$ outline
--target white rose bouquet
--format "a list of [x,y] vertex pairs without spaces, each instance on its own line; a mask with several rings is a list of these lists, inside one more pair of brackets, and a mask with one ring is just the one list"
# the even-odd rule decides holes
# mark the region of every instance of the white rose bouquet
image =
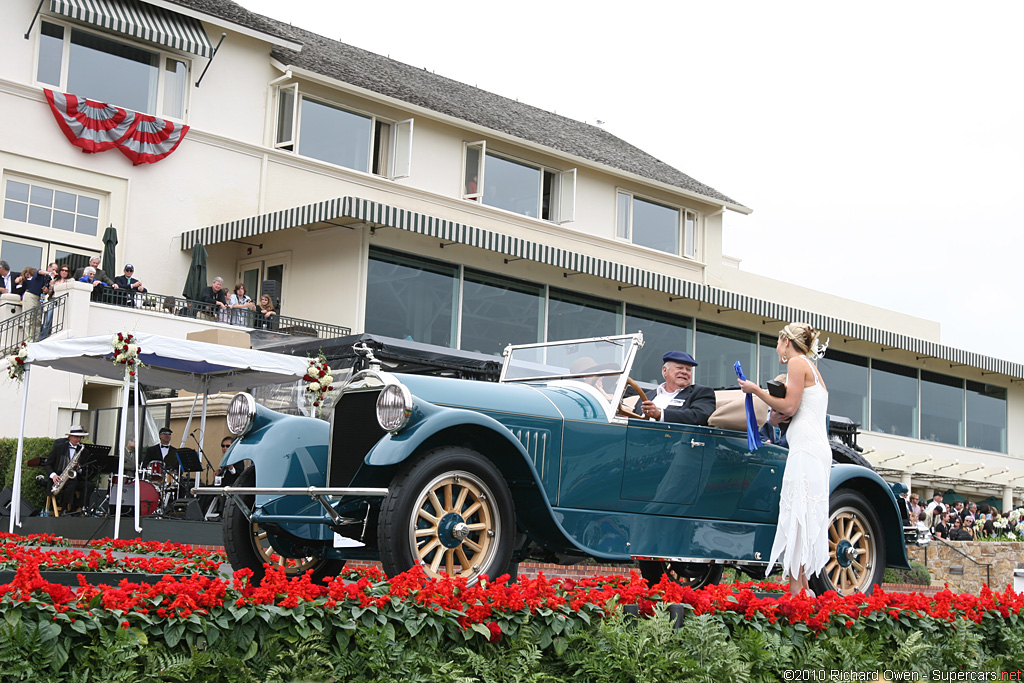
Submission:
[[307,390],[313,395],[313,406],[317,408],[317,415],[319,417],[325,394],[334,390],[331,370],[323,353],[321,351],[315,359],[309,358],[309,365],[302,380],[307,383]]
[[23,341],[16,347],[14,352],[6,357],[8,365],[7,370],[9,378],[18,382],[22,382],[25,369],[24,365],[28,355],[27,342]]
[[142,347],[138,345],[137,340],[131,333],[123,333],[119,332],[112,338],[114,353],[113,362],[117,365],[123,365],[125,371],[126,377],[135,376],[137,369],[145,366],[139,359]]

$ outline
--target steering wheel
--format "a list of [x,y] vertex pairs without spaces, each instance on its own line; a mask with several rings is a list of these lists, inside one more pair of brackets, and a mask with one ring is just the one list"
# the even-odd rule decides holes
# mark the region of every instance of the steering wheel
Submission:
[[[625,406],[624,402],[620,402],[618,407],[617,414],[624,415],[628,417],[639,419],[646,419],[646,416],[637,413]],[[627,376],[626,381],[627,385],[637,392],[641,403],[647,401],[648,399],[645,393],[637,383],[631,378]]]

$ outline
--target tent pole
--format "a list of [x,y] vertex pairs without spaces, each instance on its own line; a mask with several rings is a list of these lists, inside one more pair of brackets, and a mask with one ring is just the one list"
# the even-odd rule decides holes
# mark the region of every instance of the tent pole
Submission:
[[[209,394],[209,375],[205,380],[205,384],[203,396],[203,403],[201,416],[200,433],[200,451],[204,460],[206,459],[205,452],[203,446],[205,442],[205,434],[207,413]],[[200,484],[200,476],[203,471],[195,472],[194,481],[194,485],[198,487]]]
[[190,433],[190,428],[199,396],[198,391],[194,396],[194,400],[184,429],[179,448],[184,448],[186,444],[188,436]]
[[22,387],[24,392],[18,439],[11,505],[11,513],[9,529],[9,533],[14,533],[15,526],[21,527],[20,515],[21,501],[21,485],[22,463],[24,451],[24,441],[31,366],[26,365],[24,372]]
[[[118,471],[119,475],[123,474],[126,441],[128,410],[128,399],[130,384],[130,376],[126,370],[122,388],[123,396],[122,396],[121,419],[119,438],[119,460]],[[120,483],[123,475],[119,477],[119,485],[117,490],[116,505],[116,514],[114,528],[114,538],[118,540],[123,499],[123,492],[124,488]],[[136,482],[136,502],[138,499],[138,482]],[[136,512],[138,509],[137,502],[136,503]]]
[[141,503],[140,498],[141,494],[138,482],[138,468],[139,460],[138,456],[140,440],[139,403],[140,399],[139,380],[139,370],[136,371],[134,386],[134,440],[136,445],[135,450],[136,455],[135,460],[136,477],[135,496],[135,531],[141,533],[142,529],[141,525],[140,516]]

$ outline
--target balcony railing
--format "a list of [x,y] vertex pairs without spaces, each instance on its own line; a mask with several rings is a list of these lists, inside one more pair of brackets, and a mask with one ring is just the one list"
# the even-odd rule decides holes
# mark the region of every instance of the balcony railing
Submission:
[[342,337],[351,334],[350,328],[314,321],[278,315],[265,318],[259,312],[240,309],[230,309],[223,311],[208,303],[155,293],[131,293],[102,286],[94,290],[92,300],[98,303],[135,308],[141,310],[234,325],[248,329],[265,330],[282,334],[324,338]]
[[0,322],[0,355],[9,355],[23,341],[35,342],[46,338],[64,329],[67,294],[55,298],[52,298],[41,305]]

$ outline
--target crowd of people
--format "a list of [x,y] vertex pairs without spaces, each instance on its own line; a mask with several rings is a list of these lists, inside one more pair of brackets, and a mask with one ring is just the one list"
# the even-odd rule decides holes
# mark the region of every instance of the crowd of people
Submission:
[[[55,290],[57,284],[76,281],[90,285],[93,289],[92,300],[132,307],[136,305],[136,295],[149,292],[136,276],[134,264],[125,264],[122,275],[112,278],[100,267],[100,258],[95,256],[89,259],[89,264],[72,272],[71,266],[67,264],[50,263],[46,271],[27,266],[20,274],[11,271],[8,262],[0,260],[0,294],[16,294],[22,299],[22,311],[27,312],[41,305]],[[224,286],[224,279],[217,277],[200,295],[199,302],[205,307],[201,312],[212,319],[231,324],[276,330],[278,313],[271,296],[263,293],[257,304],[248,296],[244,282],[237,283],[229,295]],[[27,336],[31,339],[43,339],[49,332],[36,323]],[[168,297],[170,304],[163,307],[173,313],[175,307],[173,297]]]
[[951,505],[943,505],[943,494],[936,492],[930,502],[922,506],[918,495],[912,493],[908,496],[907,503],[910,523],[918,528],[920,538],[924,540],[939,539],[950,541],[967,541],[976,540],[980,537],[998,535],[1001,529],[1006,526],[1000,511],[986,504],[979,505],[975,502],[958,500]]

